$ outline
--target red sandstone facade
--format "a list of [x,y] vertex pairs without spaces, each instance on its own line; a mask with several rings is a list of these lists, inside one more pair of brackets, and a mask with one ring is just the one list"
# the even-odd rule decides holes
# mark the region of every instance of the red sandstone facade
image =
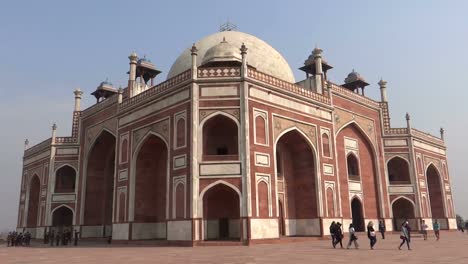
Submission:
[[[316,50],[310,65],[315,72],[304,81],[295,84],[266,73],[248,63],[251,53],[243,46],[230,50],[232,57],[217,54],[215,44],[213,58],[201,57],[194,46],[190,52],[191,67],[157,85],[146,84],[160,72],[131,54],[129,86],[120,92],[100,86],[96,93],[105,99],[84,110],[78,109],[81,92],[77,91],[71,137],[56,137],[54,126],[52,138],[25,150],[17,229],[28,229],[38,239],[50,228],[73,228],[79,230],[82,237],[98,237],[109,236],[118,241],[157,239],[192,245],[207,240],[238,240],[246,244],[267,239],[277,239],[283,236],[323,236],[328,234],[328,227],[332,221],[341,221],[346,228],[353,221],[360,230],[369,221],[383,220],[390,231],[407,218],[415,230],[423,219],[430,225],[436,218],[444,229],[454,229],[456,224],[443,134],[441,139],[411,128],[408,115],[408,127],[391,128],[384,82],[379,83],[383,91],[381,101],[375,101],[357,92],[347,83],[341,87],[326,79],[327,65]],[[231,32],[224,34],[242,40],[244,33]]]

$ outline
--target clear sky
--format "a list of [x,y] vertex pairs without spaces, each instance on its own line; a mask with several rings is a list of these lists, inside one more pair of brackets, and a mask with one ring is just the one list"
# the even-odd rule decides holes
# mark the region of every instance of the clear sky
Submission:
[[162,81],[177,56],[197,40],[218,30],[220,25],[228,20],[237,24],[239,30],[258,36],[282,53],[293,69],[298,81],[305,75],[298,70],[316,44],[324,50],[324,57],[334,68],[329,73],[329,79],[340,84],[353,67],[371,83],[366,91],[367,95],[379,100],[378,81],[381,77],[387,80],[392,126],[405,126],[404,112],[410,112],[413,127],[438,135],[441,125],[445,128],[449,159],[449,167],[455,199],[456,212],[468,219],[468,195],[464,192],[468,183],[468,159],[466,153],[468,142],[465,138],[468,133],[468,109],[465,104],[468,99],[468,26],[468,1],[291,1],[175,1],[45,1],[5,1],[0,8],[0,197],[0,231],[14,227],[16,223],[24,139],[28,138],[33,145],[50,136],[53,122],[57,123],[59,136],[69,136],[73,106],[73,90],[78,87],[85,91],[84,107],[91,105],[94,101],[89,94],[107,77],[117,86],[127,84],[128,56],[133,49],[140,55],[146,54],[163,73],[157,82]]

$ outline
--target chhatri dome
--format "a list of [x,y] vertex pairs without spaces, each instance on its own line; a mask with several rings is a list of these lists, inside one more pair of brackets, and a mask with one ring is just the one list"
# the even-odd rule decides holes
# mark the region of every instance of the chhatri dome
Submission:
[[[240,57],[240,48],[243,42],[248,49],[247,54],[247,64],[254,67],[259,71],[289,82],[295,83],[295,79],[292,71],[289,65],[280,53],[264,41],[252,35],[237,31],[222,31],[208,36],[194,43],[198,50],[197,66],[200,66],[205,61],[207,63],[214,53],[219,54],[233,54],[233,46]],[[177,59],[172,66],[168,74],[167,79],[171,78],[191,68],[191,52],[187,48]],[[234,55],[234,60],[237,60],[237,55]],[[222,50],[225,46],[226,50],[224,53]]]

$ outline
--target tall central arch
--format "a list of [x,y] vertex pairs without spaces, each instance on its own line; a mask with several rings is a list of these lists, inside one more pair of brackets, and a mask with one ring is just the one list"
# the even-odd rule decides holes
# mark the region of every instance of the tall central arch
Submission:
[[[95,141],[89,153],[87,163],[85,207],[84,208],[84,226],[102,227],[101,231],[95,232],[89,236],[108,236],[111,234],[112,222],[113,201],[114,179],[115,157],[115,149],[116,141],[114,135],[104,130]],[[94,227],[93,230],[99,230]]]
[[282,206],[279,217],[280,229],[280,233],[287,236],[302,235],[315,235],[319,234],[320,230],[312,230],[310,227],[314,220],[318,218],[318,204],[316,174],[316,164],[315,153],[308,141],[302,133],[295,129],[287,132],[280,136],[276,144],[276,167],[278,184],[277,189],[283,191],[278,191],[278,203]]
[[433,219],[441,219],[445,217],[444,208],[444,202],[440,174],[437,168],[431,163],[427,168],[426,172],[427,182],[427,186],[429,193],[430,206]]

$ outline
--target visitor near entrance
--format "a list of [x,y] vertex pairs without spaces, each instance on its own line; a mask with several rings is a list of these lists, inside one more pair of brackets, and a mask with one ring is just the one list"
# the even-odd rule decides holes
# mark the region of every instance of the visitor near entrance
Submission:
[[439,220],[435,220],[433,224],[433,228],[436,238],[437,241],[439,241],[440,237],[440,225],[438,221]]
[[428,226],[425,222],[425,220],[422,220],[421,227],[421,232],[423,236],[423,239],[426,240],[427,240],[427,234]]
[[408,226],[406,222],[405,222],[401,225],[401,229],[400,238],[402,241],[398,248],[400,251],[402,246],[406,243],[408,250],[411,250],[410,245],[410,235],[408,230]]
[[356,250],[357,249],[359,248],[358,242],[357,244],[358,237],[357,237],[355,229],[353,224],[351,223],[349,227],[349,241],[347,245],[347,248],[348,250],[353,242]]
[[371,221],[370,220],[367,226],[367,235],[370,241],[370,246],[371,250],[373,250],[375,245],[377,241],[376,233],[373,226],[375,224]]

